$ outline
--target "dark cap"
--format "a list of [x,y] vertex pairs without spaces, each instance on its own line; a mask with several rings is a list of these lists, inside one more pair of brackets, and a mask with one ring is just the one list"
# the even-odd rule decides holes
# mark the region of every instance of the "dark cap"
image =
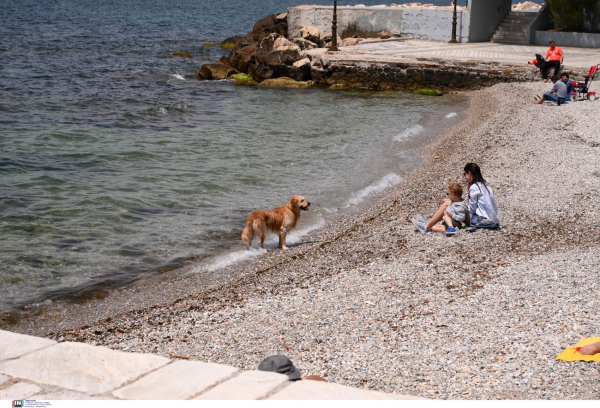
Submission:
[[258,365],[258,370],[278,373],[287,375],[290,380],[297,380],[301,379],[301,373],[286,356],[280,355],[274,355],[266,358]]

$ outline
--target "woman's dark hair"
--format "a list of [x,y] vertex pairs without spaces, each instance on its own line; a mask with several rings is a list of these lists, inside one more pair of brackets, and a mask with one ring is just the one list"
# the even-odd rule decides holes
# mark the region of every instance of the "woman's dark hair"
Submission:
[[567,77],[568,80],[569,78],[569,74],[565,72],[564,71],[561,75],[561,78],[563,76]]
[[464,172],[465,174],[470,173],[472,176],[472,184],[474,184],[481,183],[486,189],[487,191],[487,183],[483,177],[479,165],[475,163],[468,163],[464,168]]

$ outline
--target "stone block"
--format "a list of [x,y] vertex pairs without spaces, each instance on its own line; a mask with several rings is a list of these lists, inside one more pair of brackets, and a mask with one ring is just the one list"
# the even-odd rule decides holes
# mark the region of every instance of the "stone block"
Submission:
[[288,376],[271,372],[257,371],[245,371],[238,376],[227,381],[213,388],[196,398],[196,400],[255,400],[266,397],[272,391],[282,384],[288,381]]
[[239,370],[234,367],[224,365],[191,361],[177,361],[150,374],[133,383],[113,392],[114,396],[123,399],[148,400],[179,400],[191,398],[212,386],[228,378]]
[[0,386],[10,379],[10,377],[3,375],[0,374]]
[[7,388],[0,391],[0,400],[24,400],[43,390],[37,385],[24,382],[20,382],[15,384],[14,384]]
[[0,361],[18,357],[27,353],[55,345],[57,342],[41,338],[0,330]]
[[39,393],[31,396],[29,399],[41,401],[66,400],[113,400],[116,399],[112,397],[100,396],[90,396],[86,394],[73,391],[65,390],[57,390],[55,391],[48,391]]
[[80,343],[61,343],[52,347],[34,352],[18,359],[0,362],[0,373],[33,381],[43,384],[48,384],[93,395],[109,392],[149,372],[166,365],[170,360],[159,356],[148,354],[138,354],[115,351],[104,347],[97,347]]
[[337,384],[324,382],[302,380],[293,383],[268,398],[270,400],[386,400],[395,399],[398,396],[382,393],[353,388]]

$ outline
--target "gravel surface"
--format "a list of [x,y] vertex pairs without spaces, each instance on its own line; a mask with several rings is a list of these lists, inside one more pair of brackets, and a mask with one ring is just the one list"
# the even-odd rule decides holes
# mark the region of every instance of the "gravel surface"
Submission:
[[[276,250],[258,259],[227,269],[234,280],[203,292],[109,318],[81,328],[54,333],[49,336],[60,341],[82,341],[119,350],[155,353],[169,357],[178,356],[252,369],[266,356],[280,352],[289,356],[305,375],[318,374],[331,381],[362,388],[433,398],[600,399],[600,364],[554,360],[563,349],[584,337],[600,336],[600,299],[598,288],[600,257],[600,102],[578,102],[559,107],[532,105],[533,95],[551,88],[548,84],[503,84],[472,93],[473,101],[466,120],[456,126],[439,142],[424,150],[425,164],[380,196],[378,202],[357,215],[342,218],[311,238],[310,242],[285,252]],[[496,196],[503,231],[460,232],[457,236],[416,232],[409,220],[416,214],[431,215],[438,207],[449,183],[464,182],[462,168],[469,160],[479,163]]]

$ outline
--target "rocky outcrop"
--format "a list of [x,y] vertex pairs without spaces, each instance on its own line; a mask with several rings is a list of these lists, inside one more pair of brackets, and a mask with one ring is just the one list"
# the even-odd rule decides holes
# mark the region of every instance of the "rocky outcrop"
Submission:
[[256,54],[259,50],[258,44],[254,42],[249,44],[240,44],[235,47],[229,55],[227,64],[241,72],[247,73],[249,64],[255,63],[256,57],[255,59]]
[[229,66],[218,64],[205,64],[198,70],[197,74],[200,78],[205,79],[211,79],[216,80],[227,79],[230,75],[238,74],[237,70]]
[[321,30],[313,26],[306,26],[301,29],[301,38],[302,38],[313,43],[319,44],[320,43],[323,36]]
[[354,46],[361,42],[365,40],[363,38],[349,38],[342,40],[341,46]]
[[292,41],[292,42],[297,45],[298,45],[301,50],[308,50],[318,48],[318,44],[312,42],[304,39],[302,38],[297,38]]
[[282,36],[287,37],[287,21],[284,19],[276,19],[275,15],[272,14],[258,21],[254,26],[252,32],[247,35],[246,38],[251,39],[257,42],[261,42],[265,38],[271,34],[276,33]]
[[307,82],[296,81],[291,78],[281,77],[282,78],[270,79],[266,80],[258,84],[259,87],[278,88],[304,88],[310,86],[311,84]]
[[236,36],[230,37],[226,39],[222,42],[220,46],[224,48],[232,49],[239,44],[244,43],[248,44],[248,40],[244,37],[237,35]]
[[272,79],[275,75],[273,71],[268,66],[262,65],[250,64],[248,70],[248,74],[253,77],[256,81],[261,82],[268,79]]
[[272,33],[267,37],[260,43],[260,50],[268,53],[274,51],[295,51],[300,52],[301,50],[299,46],[293,43],[286,38],[276,33]]

